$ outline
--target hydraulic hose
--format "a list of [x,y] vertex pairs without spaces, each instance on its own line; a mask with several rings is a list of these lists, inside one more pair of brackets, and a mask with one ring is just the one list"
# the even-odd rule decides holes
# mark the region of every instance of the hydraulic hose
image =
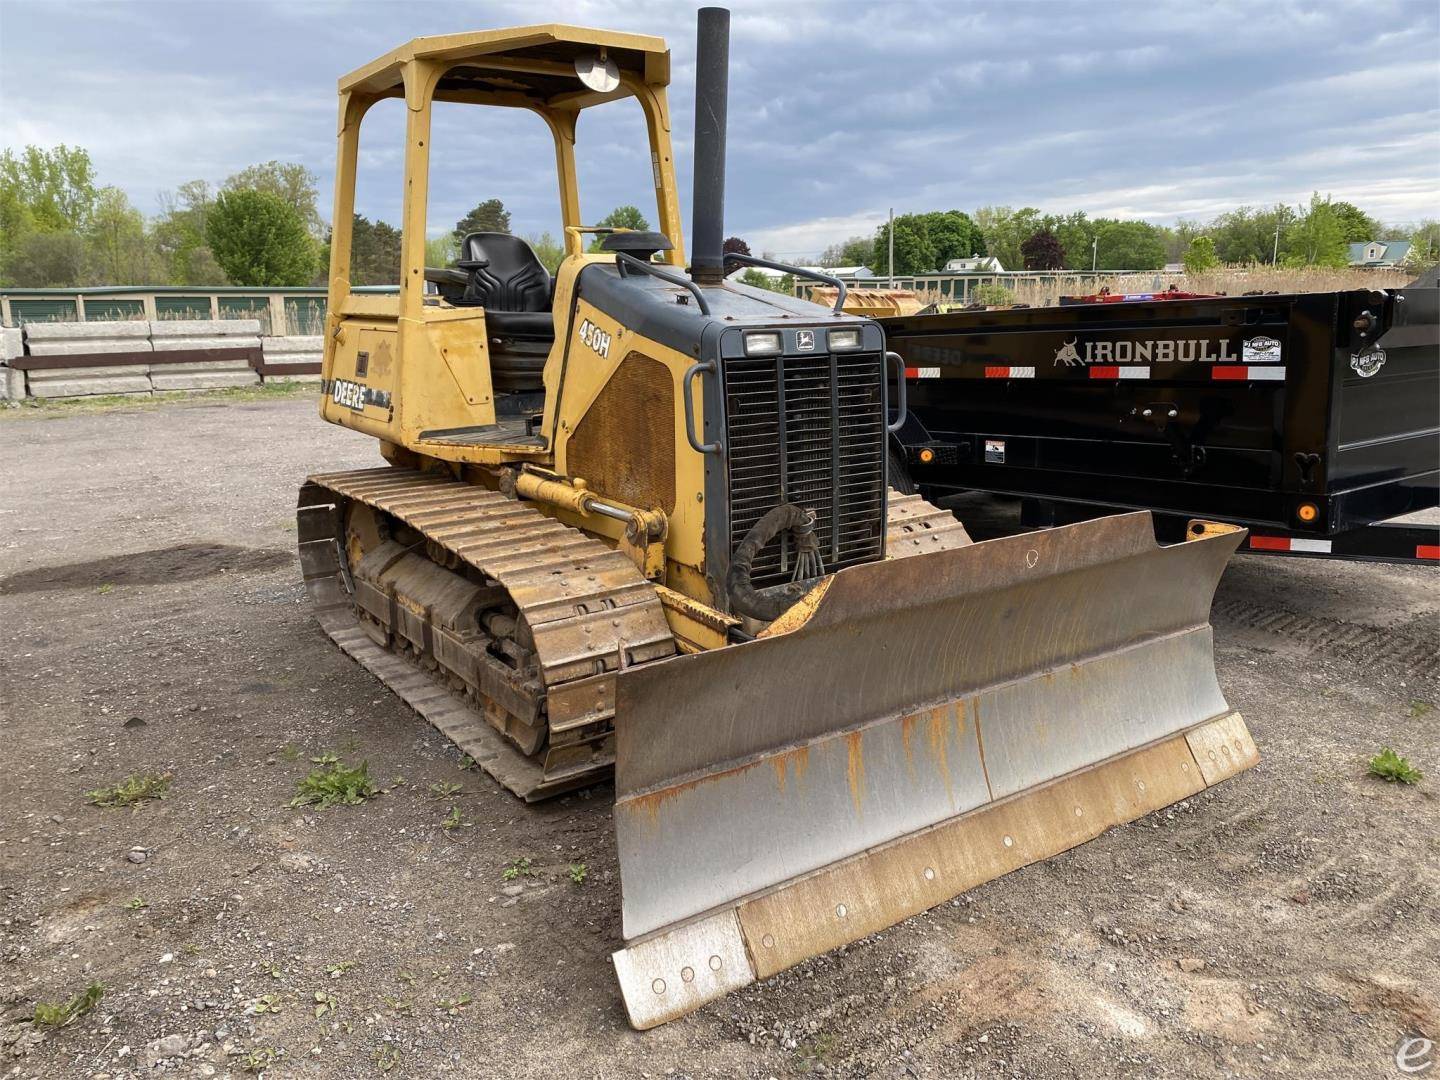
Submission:
[[[814,516],[800,507],[787,502],[768,511],[747,533],[733,554],[726,580],[731,606],[740,613],[765,622],[776,619],[805,593],[804,579],[824,574],[824,568],[814,530]],[[766,546],[787,529],[793,535],[797,553],[796,570],[791,584],[762,593],[752,583],[753,561]]]

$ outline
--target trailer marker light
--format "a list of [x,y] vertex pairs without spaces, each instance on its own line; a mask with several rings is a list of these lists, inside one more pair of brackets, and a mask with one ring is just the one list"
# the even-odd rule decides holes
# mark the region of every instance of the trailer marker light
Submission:
[[934,460],[935,456],[933,449],[927,448],[923,448],[918,453],[917,457],[922,464],[929,464]]
[[1297,517],[1303,522],[1314,522],[1318,517],[1318,509],[1313,503],[1302,503],[1297,510]]

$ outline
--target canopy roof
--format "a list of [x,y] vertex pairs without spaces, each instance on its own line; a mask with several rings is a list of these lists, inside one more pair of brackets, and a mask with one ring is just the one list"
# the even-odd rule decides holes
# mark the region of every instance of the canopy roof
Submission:
[[[339,79],[339,91],[386,96],[403,93],[403,68],[411,60],[431,60],[451,65],[436,87],[440,96],[500,94],[513,99],[516,94],[537,104],[589,104],[591,98],[627,95],[626,82],[665,85],[669,79],[669,55],[663,38],[552,24],[541,25],[417,38]],[[609,94],[597,95],[585,88],[576,74],[574,64],[579,57],[592,57],[601,50],[620,68],[621,88]]]

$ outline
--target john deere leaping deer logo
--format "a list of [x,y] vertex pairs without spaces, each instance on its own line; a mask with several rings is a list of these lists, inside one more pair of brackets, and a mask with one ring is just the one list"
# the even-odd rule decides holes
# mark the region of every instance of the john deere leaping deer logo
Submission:
[[1076,345],[1077,339],[1071,339],[1056,351],[1054,363],[1059,364],[1063,362],[1066,366],[1076,366],[1081,365],[1082,361],[1077,351]]

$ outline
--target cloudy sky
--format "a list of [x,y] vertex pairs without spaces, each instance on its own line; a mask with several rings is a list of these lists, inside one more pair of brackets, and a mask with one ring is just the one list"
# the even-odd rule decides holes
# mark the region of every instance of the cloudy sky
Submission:
[[[1144,218],[1158,223],[1209,216],[1238,204],[1298,203],[1314,189],[1350,200],[1388,223],[1440,216],[1440,6],[1432,0],[1146,2],[850,3],[839,0],[736,2],[733,8],[727,232],[786,258],[812,255],[828,243],[873,230],[887,213],[997,204]],[[319,176],[326,210],[333,168],[336,78],[412,36],[551,21],[663,35],[672,47],[672,105],[683,202],[688,203],[695,5],[679,0],[499,0],[495,2],[90,2],[0,0],[0,146],[65,143],[89,148],[103,182],[117,184],[147,213],[156,212],[158,194],[194,177],[218,180],[248,164],[271,159],[303,162]],[[540,119],[526,114],[448,106],[433,135],[431,227],[447,226],[482,198],[502,197],[521,233],[557,228],[552,149]],[[650,210],[644,130],[637,105],[629,100],[591,111],[581,126],[582,209],[591,220],[628,201]],[[371,115],[358,210],[372,217],[398,221],[398,103],[386,102]]]

